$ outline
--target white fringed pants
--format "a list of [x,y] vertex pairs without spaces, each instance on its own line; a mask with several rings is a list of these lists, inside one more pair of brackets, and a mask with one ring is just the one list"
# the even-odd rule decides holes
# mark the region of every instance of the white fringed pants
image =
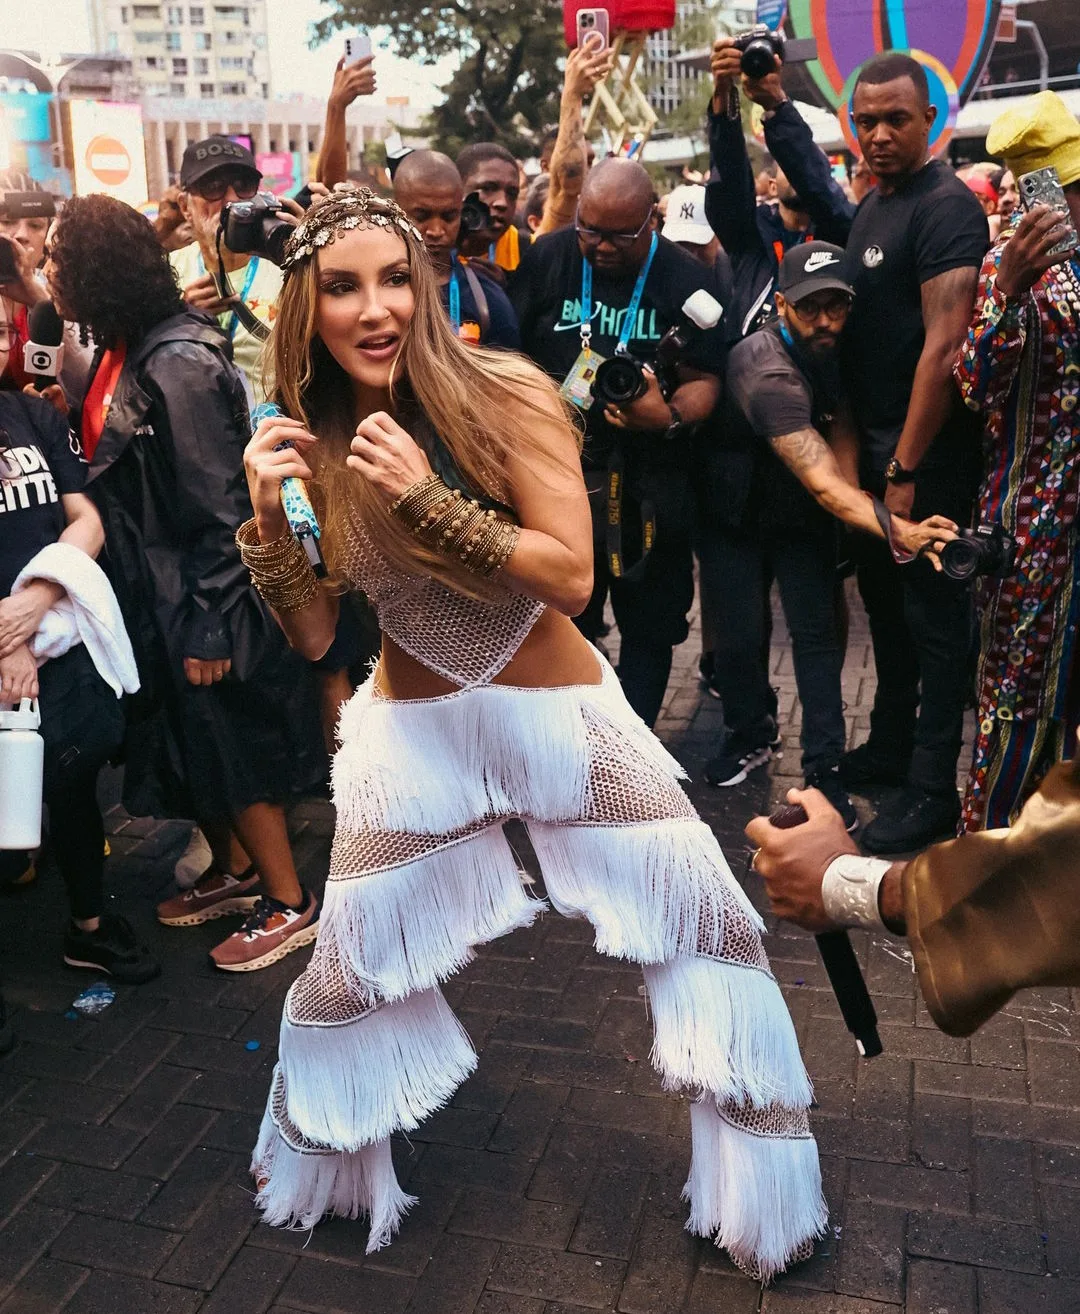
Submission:
[[652,1061],[669,1089],[692,1091],[692,1161],[686,1189],[691,1232],[712,1238],[748,1271],[765,1280],[808,1251],[827,1223],[817,1153],[807,1120],[811,1091],[790,1018],[760,943],[761,920],[732,876],[718,844],[677,783],[683,771],[627,705],[611,667],[604,661],[602,684],[543,690],[487,685],[424,701],[387,701],[367,682],[343,710],[333,783],[338,819],[318,941],[311,963],[289,991],[282,1020],[279,1060],[251,1169],[261,1185],[256,1201],[270,1224],[310,1227],[328,1213],[370,1219],[369,1253],[389,1243],[413,1199],[400,1190],[391,1161],[390,1136],[412,1130],[449,1100],[478,1060],[438,986],[471,959],[474,947],[531,923],[546,905],[525,892],[501,822],[515,816],[526,822],[551,903],[562,914],[590,919],[603,953],[642,964],[655,1027]]

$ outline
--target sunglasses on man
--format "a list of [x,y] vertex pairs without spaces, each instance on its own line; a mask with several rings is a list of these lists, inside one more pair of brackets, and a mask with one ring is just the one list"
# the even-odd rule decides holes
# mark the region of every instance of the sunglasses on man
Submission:
[[833,323],[840,322],[851,309],[852,298],[844,293],[836,293],[830,296],[811,296],[802,299],[793,305],[793,310],[801,322],[812,325],[823,313]]
[[194,183],[187,189],[192,193],[209,202],[222,201],[231,187],[237,198],[243,200],[252,199],[259,190],[261,179],[248,172],[218,172]]

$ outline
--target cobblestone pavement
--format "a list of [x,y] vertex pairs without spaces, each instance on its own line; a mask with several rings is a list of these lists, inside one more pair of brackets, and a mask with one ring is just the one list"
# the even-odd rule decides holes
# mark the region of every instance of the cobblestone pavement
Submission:
[[[120,988],[116,1002],[96,1021],[64,1016],[88,978],[60,967],[61,900],[54,871],[0,902],[0,961],[21,1044],[0,1065],[0,1314],[261,1314],[265,1311],[369,1314],[565,1314],[591,1309],[629,1314],[975,1314],[1076,1314],[1080,1309],[1080,1031],[1076,996],[1064,989],[1026,993],[968,1042],[940,1035],[917,999],[908,954],[893,941],[855,937],[882,1023],[883,1057],[858,1061],[808,936],[779,930],[767,939],[817,1090],[816,1127],[831,1210],[831,1230],[813,1258],[763,1294],[709,1245],[686,1235],[680,1193],[689,1158],[687,1102],[662,1093],[648,1062],[649,1032],[639,973],[593,952],[587,926],[554,916],[487,949],[446,990],[481,1052],[480,1069],[445,1110],[396,1151],[402,1178],[422,1199],[392,1247],[365,1260],[363,1224],[331,1221],[307,1236],[257,1226],[246,1169],[272,1066],[282,1000],[299,958],[247,978],[213,973],[205,956],[226,923],[169,933],[151,915],[185,837],[180,829],[113,812],[109,882],[164,961],[162,980],[139,989]],[[773,653],[788,750],[771,781],[761,772],[734,790],[691,789],[739,872],[744,860],[743,822],[791,783],[798,763],[795,689],[781,626]],[[660,731],[696,778],[720,727],[717,705],[696,688],[694,636],[680,652]],[[854,741],[863,735],[874,680],[864,621],[855,614],[844,686]],[[311,881],[325,869],[332,825],[328,805],[310,802],[292,812],[298,858]]]

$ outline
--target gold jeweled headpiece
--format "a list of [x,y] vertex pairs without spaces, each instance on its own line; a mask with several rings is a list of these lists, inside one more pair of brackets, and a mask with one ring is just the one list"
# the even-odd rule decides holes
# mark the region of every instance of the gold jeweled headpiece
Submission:
[[321,248],[329,244],[344,231],[372,227],[397,228],[423,246],[423,236],[394,200],[381,197],[365,186],[347,191],[337,191],[311,209],[287,241],[281,267],[286,275]]

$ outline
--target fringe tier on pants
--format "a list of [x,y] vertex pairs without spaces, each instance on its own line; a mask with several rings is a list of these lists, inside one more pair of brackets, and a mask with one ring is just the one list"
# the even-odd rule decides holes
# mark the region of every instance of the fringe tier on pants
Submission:
[[501,823],[512,816],[526,822],[551,903],[562,914],[591,920],[599,951],[642,964],[655,1027],[652,1060],[668,1089],[692,1092],[692,1161],[684,1195],[690,1204],[689,1229],[725,1247],[740,1266],[765,1281],[810,1250],[827,1223],[817,1153],[808,1122],[811,1089],[787,1009],[761,946],[762,921],[732,876],[715,838],[677,783],[683,771],[629,707],[609,665],[599,685],[542,690],[487,685],[427,700],[390,701],[376,695],[370,679],[343,709],[333,782],[338,818],[318,942],[311,963],[289,991],[282,1021],[279,1058],[252,1168],[261,1186],[256,1200],[269,1224],[311,1227],[327,1214],[370,1217],[369,1253],[389,1243],[413,1200],[398,1184],[391,1161],[390,1136],[413,1130],[447,1102],[476,1065],[476,1053],[438,986],[473,957],[474,947],[532,923],[546,905],[526,892]]

